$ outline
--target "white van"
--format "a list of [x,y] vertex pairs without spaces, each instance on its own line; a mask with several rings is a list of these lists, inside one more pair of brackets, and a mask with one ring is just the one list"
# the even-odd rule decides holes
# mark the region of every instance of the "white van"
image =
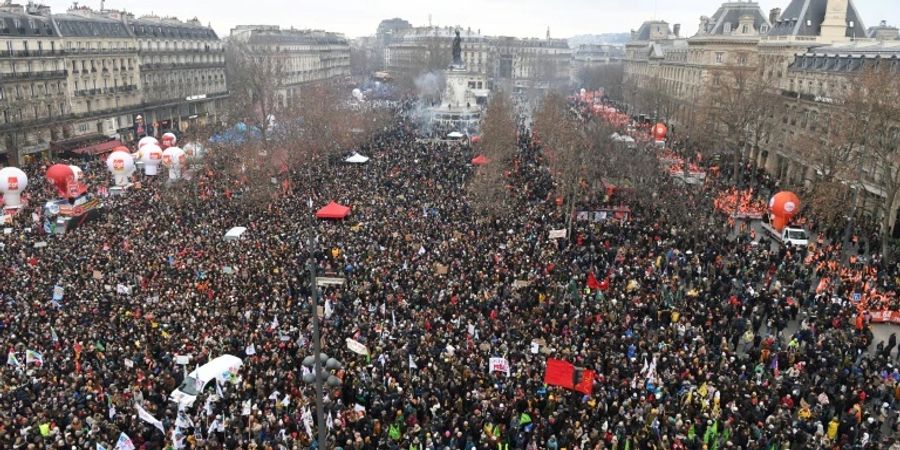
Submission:
[[189,373],[179,387],[170,394],[169,400],[176,403],[181,407],[188,408],[192,406],[196,398],[203,390],[209,382],[217,378],[224,379],[230,378],[231,374],[236,374],[242,365],[242,360],[235,356],[226,354],[218,357]]

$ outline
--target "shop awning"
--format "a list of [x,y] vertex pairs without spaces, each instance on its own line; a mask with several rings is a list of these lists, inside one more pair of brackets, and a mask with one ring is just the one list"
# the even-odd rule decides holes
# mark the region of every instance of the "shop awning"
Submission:
[[124,145],[119,141],[115,140],[105,142],[91,145],[79,148],[72,150],[73,153],[85,155],[98,155],[106,153],[112,152],[114,148]]

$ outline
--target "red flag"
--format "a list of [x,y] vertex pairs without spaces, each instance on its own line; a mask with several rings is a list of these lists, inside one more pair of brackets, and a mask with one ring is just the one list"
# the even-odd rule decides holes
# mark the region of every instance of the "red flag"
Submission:
[[573,389],[586,395],[592,395],[593,383],[596,378],[596,374],[594,371],[585,369],[585,370],[580,371],[581,377],[579,381],[578,379],[576,384]]
[[599,290],[604,291],[606,291],[609,287],[609,277],[606,277],[599,285]]
[[570,389],[574,389],[573,377],[574,379],[574,367],[572,364],[565,361],[553,359],[547,359],[546,368],[544,379],[544,384],[559,386]]
[[601,285],[598,281],[592,271],[588,273],[587,283],[587,287],[592,290],[596,290],[601,289]]

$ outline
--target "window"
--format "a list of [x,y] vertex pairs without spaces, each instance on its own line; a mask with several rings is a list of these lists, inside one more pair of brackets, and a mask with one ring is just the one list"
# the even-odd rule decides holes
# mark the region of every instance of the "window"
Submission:
[[741,27],[741,33],[744,34],[748,34],[749,32],[749,27],[747,24],[743,24]]
[[727,22],[724,22],[723,27],[723,32],[726,33],[730,33],[731,31],[731,23]]
[[715,52],[715,62],[718,64],[720,64],[724,62],[724,57],[725,53],[723,52]]

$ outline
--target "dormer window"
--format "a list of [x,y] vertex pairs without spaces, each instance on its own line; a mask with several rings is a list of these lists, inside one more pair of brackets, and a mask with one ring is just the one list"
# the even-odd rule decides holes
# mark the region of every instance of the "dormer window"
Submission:
[[725,22],[723,25],[723,32],[726,33],[730,33],[731,31],[731,25],[729,22]]
[[769,29],[768,25],[764,24],[760,26],[760,33],[767,33]]
[[748,34],[749,32],[749,27],[747,24],[743,24],[741,28],[741,33],[744,34]]

